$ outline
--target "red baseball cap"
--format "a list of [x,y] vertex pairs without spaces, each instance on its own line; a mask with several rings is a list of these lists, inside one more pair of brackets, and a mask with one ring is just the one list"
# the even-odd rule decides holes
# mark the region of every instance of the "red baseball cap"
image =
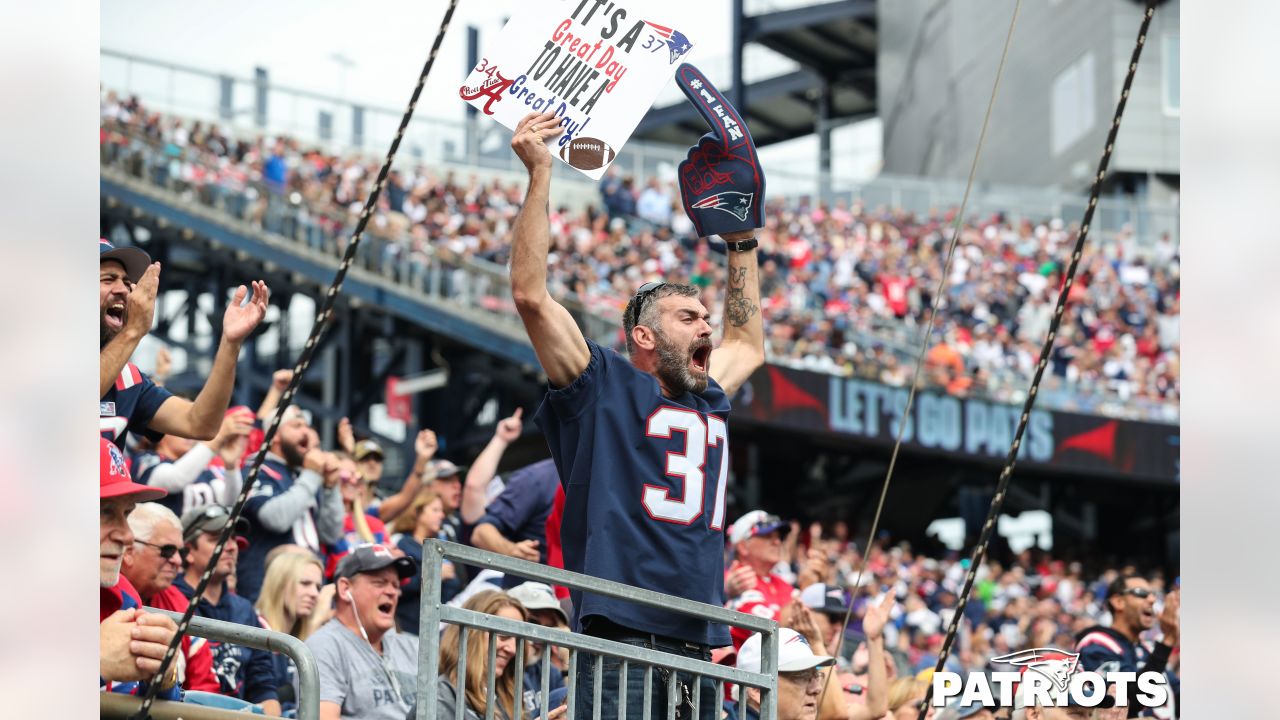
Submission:
[[131,477],[122,452],[112,441],[100,437],[100,499],[112,498],[124,496],[136,496],[137,502],[146,502],[161,499],[168,494],[162,489],[132,482]]

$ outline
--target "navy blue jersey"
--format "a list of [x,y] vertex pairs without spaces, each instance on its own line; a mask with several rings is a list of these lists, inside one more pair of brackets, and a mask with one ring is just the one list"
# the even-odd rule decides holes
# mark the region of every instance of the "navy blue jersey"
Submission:
[[132,363],[127,363],[113,385],[100,400],[100,433],[102,437],[112,441],[123,451],[126,447],[126,440],[129,432],[140,433],[154,441],[163,437],[163,433],[148,430],[147,426],[163,403],[173,396],[170,392],[154,383]]
[[[509,475],[504,490],[485,508],[485,514],[475,525],[490,524],[504,537],[512,542],[535,540],[539,543],[540,562],[546,564],[547,558],[546,521],[551,512],[557,489],[560,484],[554,462],[548,459],[520,468]],[[507,572],[503,577],[501,588],[510,589],[528,580]]]
[[[194,481],[179,492],[170,492],[167,496],[156,501],[168,508],[180,517],[188,510],[214,504],[225,504],[226,488],[224,476],[225,470],[221,467],[205,468]],[[150,478],[153,471],[162,466],[173,462],[152,451],[144,451],[134,454],[131,470],[135,482],[152,485]]]
[[[725,486],[728,460],[727,422],[731,404],[714,379],[702,394],[686,393],[674,399],[664,397],[655,377],[634,367],[626,358],[587,339],[591,357],[586,371],[567,387],[549,390],[535,417],[546,436],[566,494],[561,536],[565,569],[719,606],[723,604]],[[574,591],[575,630],[594,615],[630,628],[720,647],[731,643],[727,628],[674,613]]]
[[295,475],[284,462],[275,456],[268,456],[261,466],[257,481],[244,508],[243,516],[249,520],[248,548],[240,553],[237,566],[237,593],[255,602],[265,575],[266,556],[272,549],[280,545],[291,543],[310,549],[319,556],[321,544],[314,516],[314,509],[304,512],[285,532],[276,532],[266,527],[258,520],[258,513],[266,502],[282,494],[294,485]]

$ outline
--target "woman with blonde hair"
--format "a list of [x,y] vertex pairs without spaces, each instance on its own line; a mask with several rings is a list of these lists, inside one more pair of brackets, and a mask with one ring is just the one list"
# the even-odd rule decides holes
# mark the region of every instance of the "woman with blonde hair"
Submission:
[[[401,595],[396,611],[397,630],[402,633],[419,634],[421,575],[424,540],[438,538],[445,516],[443,501],[437,493],[428,489],[419,493],[407,509],[396,518],[392,526],[391,542],[415,562],[420,571],[401,587]],[[448,602],[461,588],[461,583],[457,580],[452,562],[445,560],[442,569],[441,600]]]
[[[888,694],[888,700],[889,712],[884,716],[884,720],[915,720],[918,716],[919,704],[924,698],[929,687],[929,683],[915,677],[900,677],[890,683]],[[931,720],[935,713],[935,708],[930,706],[926,715],[926,720]]]
[[[318,557],[302,548],[279,552],[269,560],[258,599],[255,605],[261,625],[266,629],[286,633],[304,641],[316,626],[312,621],[317,614],[323,580],[323,565]],[[297,677],[296,668],[288,657],[280,653],[272,653],[272,659],[277,680],[281,688],[292,687],[294,698],[297,692]],[[283,711],[293,706],[282,693],[280,697]]]
[[305,641],[312,627],[308,621],[316,610],[323,581],[323,564],[314,554],[293,551],[280,553],[271,560],[267,567],[259,597],[255,606],[262,622],[269,629],[285,633]]
[[[465,670],[465,676],[460,683],[458,676],[461,626],[451,624],[445,631],[440,642],[437,718],[452,718],[456,716],[456,707],[459,702],[464,703],[466,716],[470,720],[477,720],[485,716],[487,709],[488,657],[489,633],[473,628],[468,630]],[[496,638],[495,676],[495,717],[501,720],[509,720],[514,717],[515,703],[524,701],[515,697],[516,664],[514,660],[517,642],[514,636],[498,634]],[[521,604],[505,592],[494,590],[477,593],[463,605],[464,609],[520,621],[527,621],[527,612]]]

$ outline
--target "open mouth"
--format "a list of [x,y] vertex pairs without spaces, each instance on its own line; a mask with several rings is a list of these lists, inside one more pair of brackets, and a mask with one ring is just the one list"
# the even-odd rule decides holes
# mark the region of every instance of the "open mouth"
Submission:
[[377,608],[379,612],[385,615],[390,616],[394,609],[394,603],[390,602],[384,602],[377,605]]
[[122,328],[125,316],[125,305],[121,301],[108,306],[104,314],[104,321],[111,329],[118,329]]
[[690,365],[692,369],[699,373],[706,374],[708,367],[710,354],[712,349],[709,344],[705,344],[699,346],[692,351]]

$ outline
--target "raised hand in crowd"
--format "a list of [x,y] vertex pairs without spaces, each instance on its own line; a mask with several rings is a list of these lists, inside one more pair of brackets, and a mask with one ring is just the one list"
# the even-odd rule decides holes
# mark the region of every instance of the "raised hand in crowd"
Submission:
[[797,576],[797,588],[802,589],[812,584],[825,581],[829,570],[829,564],[825,554],[819,547],[811,547],[805,555],[805,559]]
[[151,378],[157,385],[164,386],[168,379],[172,373],[172,356],[167,346],[162,345],[157,351],[154,364],[154,371]]
[[[422,488],[424,482],[428,483],[434,480],[434,469],[430,462],[434,457],[438,449],[438,440],[436,434],[431,429],[421,429],[414,440],[415,458],[411,471],[398,492],[382,500],[378,506],[378,517],[388,525],[410,506]],[[340,441],[342,430],[340,425],[339,429]]]
[[515,411],[512,416],[503,419],[498,422],[495,430],[494,437],[509,444],[518,439],[522,431],[523,426],[522,421],[523,408],[518,407]]
[[337,428],[337,441],[339,448],[349,454],[354,454],[355,450],[355,437],[353,428],[349,418],[344,416],[339,422]]
[[[254,415],[247,409],[239,411],[230,413],[225,416],[218,432],[212,440],[206,441],[206,445],[220,455],[228,445],[245,438],[253,430]],[[243,445],[240,451],[243,455]]]
[[242,285],[237,288],[223,316],[223,340],[238,344],[243,342],[257,327],[265,316],[269,295],[269,291],[264,281],[252,281],[252,293],[247,302],[248,290]]
[[498,466],[504,454],[512,442],[518,439],[523,429],[522,418],[523,408],[517,408],[512,415],[498,422],[493,436],[490,441],[472,463],[464,481],[462,499],[459,512],[463,523],[475,524],[484,514],[487,503],[487,488],[497,473]]
[[289,369],[281,369],[274,372],[272,376],[272,383],[258,410],[257,417],[264,422],[269,422],[279,404],[280,399],[287,388],[293,377],[293,371]]
[[510,146],[531,174],[537,171],[549,172],[552,164],[552,155],[546,143],[548,139],[555,138],[564,131],[564,126],[558,124],[556,113],[546,112],[546,113],[526,115],[517,125]]
[[822,634],[812,616],[812,611],[798,598],[794,598],[782,610],[779,621],[780,625],[794,630],[807,640],[816,656],[828,653]]

